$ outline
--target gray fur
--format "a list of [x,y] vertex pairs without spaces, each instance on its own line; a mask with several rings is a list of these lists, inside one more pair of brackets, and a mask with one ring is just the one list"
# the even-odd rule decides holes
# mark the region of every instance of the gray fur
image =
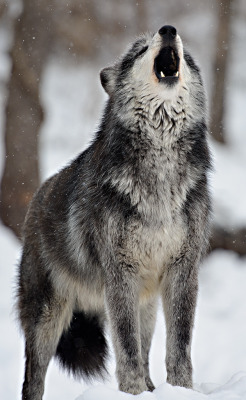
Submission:
[[[207,139],[206,110],[204,90],[199,70],[192,58],[184,49],[179,35],[164,34],[169,29],[162,29],[161,33],[142,35],[115,65],[101,71],[101,82],[109,97],[101,125],[91,146],[68,166],[47,181],[34,196],[25,220],[23,253],[19,273],[18,311],[26,342],[26,370],[22,398],[26,400],[42,400],[45,375],[50,360],[55,354],[62,333],[68,331],[74,313],[82,311],[86,315],[94,315],[102,332],[105,321],[109,322],[116,354],[119,389],[134,394],[155,389],[149,374],[149,352],[155,323],[157,297],[162,297],[167,329],[166,362],[168,383],[192,388],[191,342],[198,285],[198,266],[207,248],[209,229],[210,201],[207,184],[207,172],[211,166]],[[163,48],[166,52],[167,45],[175,50],[179,76],[161,78],[154,63]]]

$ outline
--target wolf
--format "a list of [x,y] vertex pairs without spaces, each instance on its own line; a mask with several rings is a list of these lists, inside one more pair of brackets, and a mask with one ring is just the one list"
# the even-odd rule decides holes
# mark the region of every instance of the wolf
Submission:
[[173,26],[165,25],[154,34],[142,34],[114,64],[100,72],[101,84],[109,96],[101,123],[90,146],[66,167],[45,182],[33,197],[26,217],[23,230],[23,250],[18,275],[17,305],[19,318],[25,337],[25,375],[22,393],[22,400],[42,400],[46,372],[52,356],[57,357],[61,365],[77,377],[96,377],[104,374],[108,348],[104,325],[108,323],[116,356],[116,373],[120,390],[132,394],[155,390],[149,372],[149,353],[155,324],[158,298],[162,299],[166,325],[166,362],[167,380],[170,384],[192,388],[191,342],[198,287],[198,268],[208,244],[211,209],[208,177],[211,164],[207,128],[206,97],[199,68],[187,50],[183,48],[182,40]]

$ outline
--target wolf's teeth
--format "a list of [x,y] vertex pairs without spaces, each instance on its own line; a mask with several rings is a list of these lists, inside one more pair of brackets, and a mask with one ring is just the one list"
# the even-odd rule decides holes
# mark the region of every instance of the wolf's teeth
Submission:
[[165,77],[165,73],[164,75],[163,71],[161,71],[160,74],[162,78]]
[[177,78],[179,75],[179,71],[177,71],[175,75]]

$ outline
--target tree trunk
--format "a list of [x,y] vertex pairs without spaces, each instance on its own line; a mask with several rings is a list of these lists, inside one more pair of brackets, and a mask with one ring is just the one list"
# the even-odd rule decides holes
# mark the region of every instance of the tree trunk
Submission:
[[218,29],[217,33],[215,54],[214,69],[214,84],[212,94],[211,119],[211,132],[214,139],[222,143],[225,143],[225,131],[223,123],[226,93],[226,76],[228,61],[228,51],[230,44],[230,29],[232,12],[231,11],[232,0],[217,0],[218,14]]
[[40,181],[38,163],[38,133],[43,117],[43,110],[40,103],[39,86],[42,68],[47,55],[50,42],[52,38],[49,9],[45,0],[24,0],[22,16],[16,21],[15,30],[15,42],[11,53],[12,61],[12,71],[9,86],[9,91],[6,109],[5,140],[6,157],[1,187],[0,215],[4,224],[12,229],[20,239],[23,222],[29,202]]

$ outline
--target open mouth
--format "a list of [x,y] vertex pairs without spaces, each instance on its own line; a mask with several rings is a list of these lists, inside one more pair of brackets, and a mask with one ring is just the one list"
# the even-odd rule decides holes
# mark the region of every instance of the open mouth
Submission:
[[155,57],[154,66],[154,70],[156,75],[160,82],[161,81],[170,80],[177,80],[179,76],[179,66],[180,60],[176,51],[171,46],[167,46],[167,47],[162,48],[160,52],[156,58]]

